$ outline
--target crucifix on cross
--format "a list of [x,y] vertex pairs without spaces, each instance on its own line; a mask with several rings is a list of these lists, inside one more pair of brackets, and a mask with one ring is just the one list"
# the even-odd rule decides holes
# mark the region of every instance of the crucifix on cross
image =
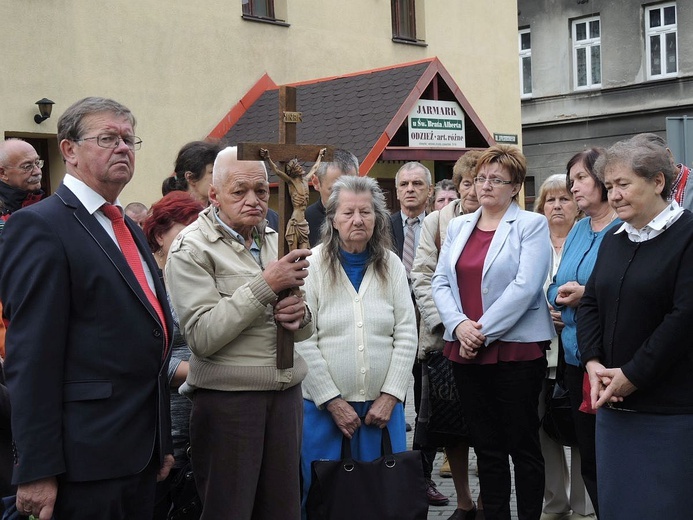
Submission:
[[[299,248],[308,248],[308,224],[305,218],[305,211],[308,201],[309,181],[321,161],[331,161],[333,157],[334,147],[326,145],[296,145],[296,124],[302,122],[302,114],[296,111],[296,87],[281,86],[279,90],[279,143],[238,143],[238,160],[266,160],[279,179],[279,230],[279,238],[278,257],[283,257],[291,250]],[[293,333],[281,327],[277,327],[277,369],[292,368],[294,354]],[[300,162],[315,162],[307,175],[302,167]],[[277,165],[283,164],[283,169]]]

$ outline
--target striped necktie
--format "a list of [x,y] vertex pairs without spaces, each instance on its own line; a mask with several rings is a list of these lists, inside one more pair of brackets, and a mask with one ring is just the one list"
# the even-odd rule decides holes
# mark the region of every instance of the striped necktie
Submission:
[[419,224],[419,220],[416,216],[415,218],[407,218],[406,223],[406,228],[404,242],[403,246],[402,261],[405,267],[407,276],[409,278],[415,255],[415,244],[416,228]]

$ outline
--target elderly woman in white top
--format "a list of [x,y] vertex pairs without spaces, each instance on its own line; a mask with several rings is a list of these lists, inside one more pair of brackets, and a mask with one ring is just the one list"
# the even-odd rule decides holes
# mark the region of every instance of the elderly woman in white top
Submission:
[[365,177],[343,176],[336,182],[326,207],[326,219],[322,227],[322,243],[314,249],[305,288],[307,302],[313,314],[315,332],[311,338],[296,344],[296,349],[308,364],[308,374],[303,382],[304,410],[304,430],[301,463],[304,486],[304,505],[311,480],[310,464],[313,460],[340,458],[342,436],[352,439],[352,455],[359,460],[372,460],[380,456],[381,428],[388,427],[394,452],[406,450],[405,418],[402,403],[405,397],[417,348],[416,321],[404,267],[391,248],[390,220],[383,195],[375,180]]
[[541,515],[544,486],[544,468],[538,434],[538,399],[546,368],[545,348],[556,334],[542,288],[551,266],[551,248],[547,221],[543,216],[522,210],[515,201],[526,175],[526,161],[518,149],[507,145],[497,145],[486,150],[477,161],[475,183],[480,210],[451,220],[432,282],[433,296],[445,329],[445,353],[453,363],[453,369],[477,457],[485,519],[490,520],[509,520],[511,483],[509,457],[513,458],[519,520],[537,520]]

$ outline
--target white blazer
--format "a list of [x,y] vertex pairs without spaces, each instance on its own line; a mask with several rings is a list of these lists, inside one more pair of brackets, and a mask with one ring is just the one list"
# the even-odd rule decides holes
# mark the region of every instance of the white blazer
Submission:
[[[551,245],[547,219],[542,215],[522,210],[514,201],[506,211],[493,237],[484,263],[480,290],[482,299],[483,314],[479,321],[482,325],[481,331],[486,337],[485,346],[498,339],[510,342],[536,342],[550,340],[556,335],[543,289],[552,261]],[[474,213],[462,215],[451,220],[432,282],[433,297],[445,328],[444,338],[450,342],[457,339],[454,335],[455,328],[462,322],[468,319],[461,305],[456,270],[457,261],[481,215],[481,208]]]

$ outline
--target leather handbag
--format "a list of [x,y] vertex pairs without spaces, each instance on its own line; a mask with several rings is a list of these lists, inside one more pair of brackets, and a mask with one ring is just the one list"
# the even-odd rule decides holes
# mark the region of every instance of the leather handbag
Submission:
[[172,505],[168,515],[167,520],[198,520],[202,512],[202,505],[201,500],[198,495],[190,458],[190,445],[186,450],[187,459],[186,463],[177,473],[171,484],[170,494]]
[[388,429],[383,427],[381,447],[382,456],[370,462],[354,460],[351,454],[351,446],[349,438],[343,437],[341,460],[316,460],[311,463],[312,482],[307,498],[306,509],[308,520],[390,520],[426,520],[428,512],[428,503],[421,455],[420,451],[415,450],[393,454]]
[[453,375],[451,361],[445,357],[441,351],[430,352],[426,361],[428,373],[428,383],[429,415],[427,427],[428,433],[458,437],[468,438],[469,434],[464,417],[463,410],[455,380]]
[[577,446],[577,438],[574,425],[572,413],[570,397],[567,389],[559,380],[553,380],[546,394],[546,410],[542,422],[542,427],[549,437],[558,443],[567,446]]
[[556,379],[551,381],[550,385],[546,393],[545,412],[541,422],[542,427],[548,436],[556,442],[565,446],[577,446],[577,437],[574,423],[570,396],[567,387],[564,382],[565,366],[564,353],[562,343],[559,336],[559,349],[558,364],[556,372]]

